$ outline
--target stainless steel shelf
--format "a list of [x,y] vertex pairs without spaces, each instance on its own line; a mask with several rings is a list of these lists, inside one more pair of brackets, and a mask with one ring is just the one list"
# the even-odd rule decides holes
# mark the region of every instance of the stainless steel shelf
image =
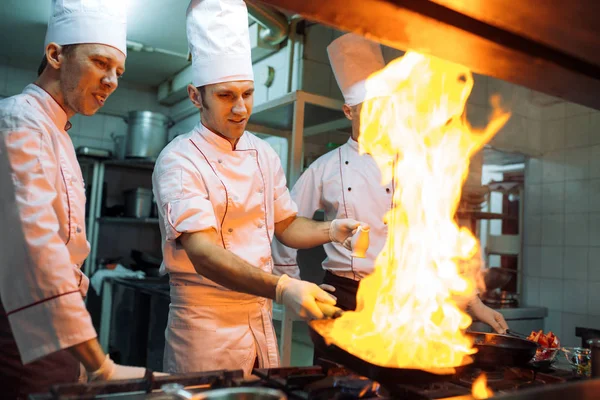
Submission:
[[103,223],[114,223],[135,224],[158,224],[158,218],[141,218],[119,217],[99,217],[96,221]]

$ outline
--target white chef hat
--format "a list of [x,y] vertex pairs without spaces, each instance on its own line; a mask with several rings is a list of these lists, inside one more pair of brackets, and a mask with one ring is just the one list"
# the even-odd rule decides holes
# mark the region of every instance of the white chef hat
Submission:
[[186,25],[189,48],[192,55],[193,84],[197,87],[221,82],[245,80],[254,80],[252,66],[250,40],[248,28],[248,14],[245,2],[241,0],[192,0],[188,8]]
[[374,96],[367,95],[366,84],[366,79],[372,74],[384,68],[385,64],[380,45],[356,34],[348,33],[334,40],[327,48],[328,55],[336,80],[344,98],[346,104],[353,106],[363,102]]
[[119,50],[126,55],[127,49],[126,45],[127,1],[121,0],[52,0],[52,9],[45,40],[44,48],[51,42],[63,45],[90,43],[97,43],[111,46]]

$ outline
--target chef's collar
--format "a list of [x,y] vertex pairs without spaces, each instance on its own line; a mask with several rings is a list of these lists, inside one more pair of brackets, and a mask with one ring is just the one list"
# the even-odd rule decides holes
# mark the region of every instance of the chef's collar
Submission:
[[220,150],[226,152],[237,150],[247,150],[248,148],[247,138],[246,132],[241,136],[236,145],[234,150],[230,141],[224,137],[217,134],[206,127],[200,122],[199,122],[197,130],[202,137],[210,144],[214,146]]
[[358,142],[351,137],[350,137],[347,142],[347,143],[351,148],[357,152],[359,151],[359,146]]
[[35,97],[42,103],[45,105],[44,109],[51,118],[57,127],[62,130],[67,131],[72,127],[72,124],[68,121],[67,114],[57,101],[47,92],[39,86],[33,83],[26,86],[23,93],[26,93]]

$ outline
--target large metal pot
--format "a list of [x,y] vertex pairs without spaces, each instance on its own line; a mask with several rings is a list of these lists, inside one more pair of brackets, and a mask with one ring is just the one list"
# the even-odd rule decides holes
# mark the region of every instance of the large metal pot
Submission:
[[162,114],[149,111],[131,111],[125,120],[128,124],[127,142],[125,156],[128,158],[139,158],[155,160],[168,141],[168,130],[172,125],[170,118]]

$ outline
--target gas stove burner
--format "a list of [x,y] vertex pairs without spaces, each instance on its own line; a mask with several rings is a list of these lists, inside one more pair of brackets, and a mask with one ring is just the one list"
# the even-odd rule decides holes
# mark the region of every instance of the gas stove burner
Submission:
[[361,399],[378,397],[380,388],[379,384],[364,377],[353,375],[348,376],[330,376],[315,382],[308,384],[303,389],[308,392],[310,399],[323,399],[328,398],[333,394],[337,394],[342,398]]
[[488,383],[498,382],[502,381],[506,379],[505,374],[504,368],[495,368],[475,368],[471,369],[468,373],[460,377],[460,382],[471,385],[483,374],[485,374]]

